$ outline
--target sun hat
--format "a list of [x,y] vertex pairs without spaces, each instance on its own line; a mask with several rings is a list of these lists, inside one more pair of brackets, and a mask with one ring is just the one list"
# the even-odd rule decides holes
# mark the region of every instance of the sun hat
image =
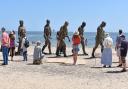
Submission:
[[75,35],[79,35],[79,32],[77,31],[73,34]]

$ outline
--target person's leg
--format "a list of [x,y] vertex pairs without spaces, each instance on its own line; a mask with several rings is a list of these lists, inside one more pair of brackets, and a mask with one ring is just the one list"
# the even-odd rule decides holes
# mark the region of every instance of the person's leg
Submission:
[[10,49],[11,61],[13,61],[13,48],[10,48]]
[[18,52],[18,54],[20,54],[22,41],[22,38],[20,36],[19,41]]
[[100,43],[101,47],[101,53],[102,53],[104,49],[103,42]]
[[123,69],[122,68],[121,72],[125,72],[126,70],[126,62],[125,57],[121,57],[122,61]]
[[95,47],[93,49],[92,53],[92,57],[95,57],[94,52],[95,54],[95,51],[97,48],[99,44],[99,42],[96,42]]
[[122,65],[122,60],[120,56],[119,57],[119,65],[116,67],[121,67]]
[[49,54],[51,54],[51,43],[49,39],[48,44]]
[[45,39],[45,44],[42,49],[42,54],[44,51],[44,50],[47,46],[48,45],[48,41],[46,40]]
[[83,38],[81,41],[81,42],[83,53],[83,54],[88,55],[85,51],[85,43]]
[[27,50],[25,53],[25,58],[27,62]]
[[3,58],[3,65],[7,63],[5,62],[6,60],[6,55],[5,51],[6,53],[5,48],[6,47],[2,46],[2,50]]
[[25,61],[25,52],[23,52],[23,61]]
[[62,47],[63,51],[64,57],[67,57],[66,52],[66,45],[64,41],[63,42],[63,49]]
[[74,52],[73,54],[73,65],[77,64],[76,63],[76,56]]
[[5,64],[8,65],[8,47],[5,47]]
[[13,47],[12,50],[12,61],[15,54],[15,47]]
[[76,65],[77,59],[77,54],[75,53],[73,54],[73,58],[74,62],[73,65]]

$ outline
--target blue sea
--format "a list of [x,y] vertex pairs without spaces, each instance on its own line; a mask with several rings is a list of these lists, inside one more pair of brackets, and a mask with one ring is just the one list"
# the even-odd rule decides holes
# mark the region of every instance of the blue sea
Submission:
[[[27,38],[28,38],[30,42],[35,42],[40,40],[43,44],[44,42],[43,32],[41,31],[27,31]],[[89,47],[93,47],[95,44],[95,40],[96,32],[86,32],[85,31],[84,36],[87,40],[88,41],[87,46]],[[56,32],[52,32],[52,34],[51,43],[53,47],[56,47],[56,42],[57,44],[56,39]],[[118,31],[117,33],[111,32],[109,32],[109,33],[112,38],[114,42],[115,45],[116,38],[118,34]],[[67,46],[70,47],[72,46],[72,43],[68,41],[67,37],[65,40]],[[73,34],[74,33],[70,32],[68,34],[71,40]],[[128,41],[128,33],[123,33],[127,36],[126,37]],[[17,31],[16,34],[17,36]],[[18,39],[17,40],[18,42]]]

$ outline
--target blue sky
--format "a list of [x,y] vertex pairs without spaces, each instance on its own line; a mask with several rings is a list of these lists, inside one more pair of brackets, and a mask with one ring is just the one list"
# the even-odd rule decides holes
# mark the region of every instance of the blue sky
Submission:
[[69,28],[68,26],[69,31],[73,31],[74,32],[79,26],[82,22],[83,21],[84,21],[88,24],[87,25],[85,28],[85,32],[96,32],[96,30],[101,21],[105,21],[107,24],[105,30],[108,32],[118,32],[118,28],[119,30],[120,28],[124,30],[124,32],[128,32],[128,7],[128,0],[0,0],[0,27],[4,27],[3,26],[8,30],[17,30],[19,24],[18,23],[19,20],[22,19],[24,20],[25,26],[28,31],[42,31],[45,24],[45,20],[48,19],[52,20],[51,21],[51,28],[57,30],[55,31],[59,30],[60,26],[63,25],[63,24],[65,20],[69,21]]

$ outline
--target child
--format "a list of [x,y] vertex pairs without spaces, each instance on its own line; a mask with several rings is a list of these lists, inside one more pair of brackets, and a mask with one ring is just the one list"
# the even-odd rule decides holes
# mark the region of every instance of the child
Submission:
[[42,59],[44,56],[42,53],[42,49],[40,45],[41,45],[41,42],[39,41],[38,40],[37,44],[34,49],[33,60],[33,64],[37,64],[38,65],[42,63]]
[[25,45],[25,40],[27,39],[25,35],[23,35],[22,43],[21,48],[23,51],[23,56],[24,60],[22,61],[27,61],[27,47]]
[[15,37],[13,32],[12,31],[9,35],[10,39],[10,49],[11,61],[13,61],[13,57],[15,53]]
[[74,60],[73,65],[75,65],[76,64],[78,52],[79,50],[78,44],[79,45],[81,41],[80,35],[79,37],[79,32],[75,32],[72,38],[73,46],[73,51],[72,49],[73,55],[73,62]]

